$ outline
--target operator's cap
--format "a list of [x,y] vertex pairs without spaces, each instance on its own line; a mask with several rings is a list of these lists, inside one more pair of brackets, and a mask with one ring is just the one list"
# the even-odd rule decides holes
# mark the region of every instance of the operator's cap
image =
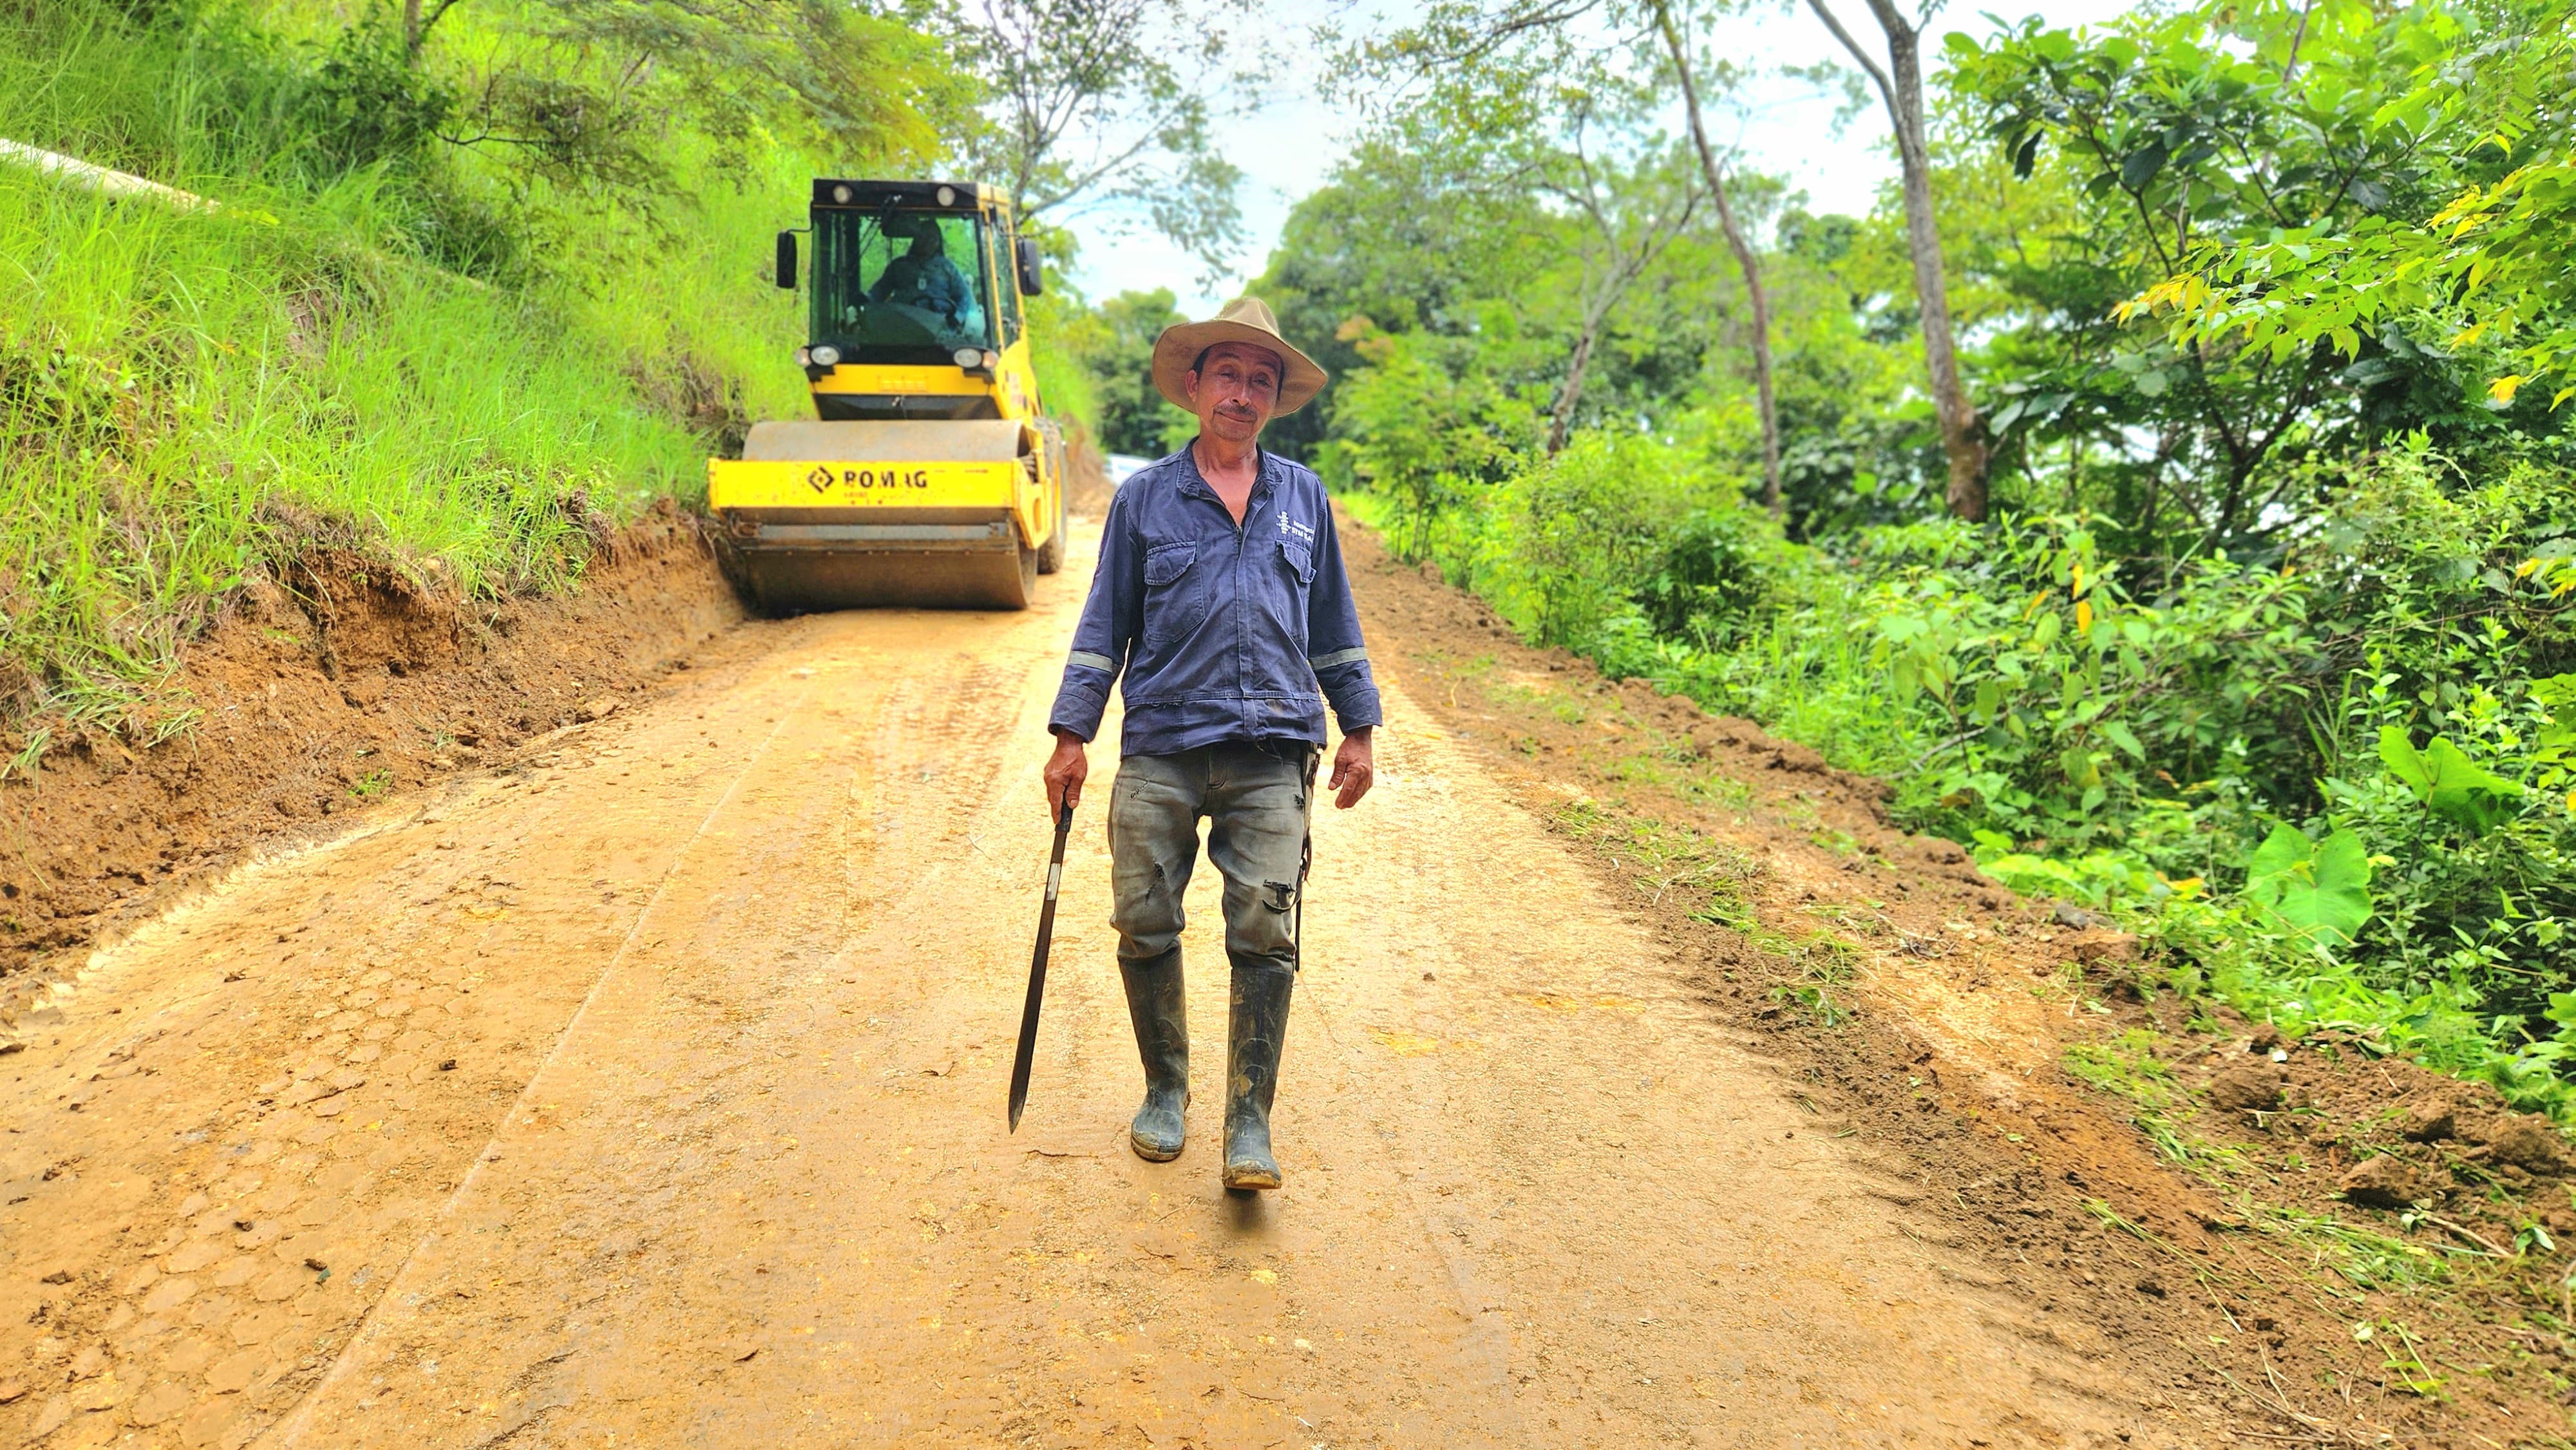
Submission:
[[1271,307],[1256,297],[1240,297],[1224,305],[1212,320],[1176,324],[1163,330],[1154,346],[1150,373],[1159,393],[1176,406],[1189,411],[1186,380],[1194,360],[1209,347],[1228,342],[1248,344],[1279,355],[1284,365],[1276,417],[1294,413],[1308,402],[1327,384],[1329,374],[1311,359],[1283,339]]

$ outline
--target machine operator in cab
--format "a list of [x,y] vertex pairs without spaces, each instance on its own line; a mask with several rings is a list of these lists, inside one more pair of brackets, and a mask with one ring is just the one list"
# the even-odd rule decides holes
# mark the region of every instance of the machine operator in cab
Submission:
[[1200,433],[1188,447],[1130,476],[1111,503],[1097,568],[1049,724],[1057,742],[1044,774],[1051,813],[1079,799],[1112,682],[1123,678],[1124,732],[1108,810],[1118,955],[1147,1084],[1130,1136],[1140,1157],[1166,1162],[1182,1152],[1189,1079],[1180,935],[1201,817],[1209,820],[1208,856],[1221,873],[1231,985],[1222,1178],[1229,1190],[1279,1187],[1269,1123],[1298,956],[1295,931],[1316,770],[1325,743],[1327,703],[1344,733],[1327,782],[1342,809],[1356,804],[1373,783],[1373,732],[1382,715],[1325,491],[1313,471],[1258,448],[1265,423],[1307,404],[1327,381],[1323,369],[1282,339],[1269,307],[1250,297],[1226,305],[1214,320],[1168,327],[1154,345],[1151,375],[1163,396],[1198,417]]
[[962,271],[947,256],[939,223],[927,216],[903,215],[889,221],[884,232],[888,241],[908,241],[907,251],[889,261],[872,294],[872,301],[915,307],[944,319],[953,328],[957,326],[973,295]]

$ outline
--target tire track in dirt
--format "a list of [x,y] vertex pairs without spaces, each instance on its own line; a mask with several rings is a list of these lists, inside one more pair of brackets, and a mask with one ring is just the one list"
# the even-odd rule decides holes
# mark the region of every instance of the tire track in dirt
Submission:
[[[744,803],[759,829],[723,833],[737,854],[707,862],[687,899],[700,909],[690,930],[656,946],[657,981],[571,1055],[550,1121],[529,1123],[513,1153],[534,1159],[510,1195],[480,1205],[483,1230],[502,1236],[522,1205],[580,1198],[587,1211],[566,1230],[596,1247],[577,1267],[611,1267],[632,1291],[670,1301],[660,1323],[602,1324],[564,1267],[473,1247],[423,1261],[416,1310],[389,1330],[363,1377],[396,1407],[386,1415],[352,1391],[316,1411],[315,1425],[357,1426],[308,1443],[374,1443],[371,1432],[458,1408],[485,1438],[516,1433],[593,1400],[639,1406],[630,1434],[755,1439],[774,1433],[737,1423],[667,1424],[673,1406],[649,1402],[664,1374],[733,1363],[726,1351],[759,1354],[761,1319],[729,1308],[753,1287],[734,1283],[746,1254],[752,1279],[774,1271],[767,1245],[781,1234],[768,1205],[812,1217],[819,1194],[797,1151],[803,1140],[825,1136],[845,1102],[789,1103],[801,1061],[849,1061],[829,1040],[850,1014],[834,970],[847,921],[825,891],[776,909],[762,902],[767,890],[808,888],[817,862],[849,885],[857,919],[886,919],[918,943],[900,893],[868,895],[873,863],[907,851],[955,812],[944,797],[979,761],[937,760],[922,747],[951,748],[967,737],[978,690],[955,690],[935,674],[893,675],[871,650],[833,651],[852,621],[814,621],[825,651],[805,656],[824,684],[892,678],[881,697],[842,701],[858,730],[835,730],[788,779],[753,782]],[[478,1344],[476,1360],[404,1382],[441,1344]],[[933,619],[913,627],[952,638],[993,622]],[[901,826],[864,837],[847,831],[849,817],[885,815]],[[879,1076],[909,1068],[899,1044],[887,1043]],[[907,770],[874,769],[889,743],[904,748]],[[567,1154],[555,1142],[596,1129],[599,1140]],[[491,1297],[472,1287],[498,1276],[513,1292]],[[668,1094],[683,1083],[723,1083],[715,1092]],[[615,1142],[629,1122],[643,1137]],[[821,1121],[796,1117],[819,1105]]]
[[[694,832],[675,850],[670,864],[547,1055],[502,1117],[503,1123],[528,1112],[535,1098],[549,1086],[549,1073],[578,1035],[605,991],[625,985],[618,977],[639,937],[655,917],[696,847],[732,803],[745,780],[764,763],[789,718],[806,704],[811,688],[800,693],[709,809]],[[475,1158],[442,1209],[437,1222],[404,1259],[392,1278],[396,1294],[424,1253],[436,1250],[442,1231],[455,1219],[459,1203],[473,1193],[486,1169],[499,1160],[500,1137],[496,1135]],[[277,1432],[282,1442],[293,1443],[309,1428],[314,1405],[327,1398],[353,1361],[369,1349],[368,1332],[378,1322],[372,1318],[334,1359],[311,1394]]]
[[[11,1166],[34,1159],[55,1170],[6,1207],[13,1258],[36,1269],[0,1287],[28,1336],[13,1346],[35,1377],[50,1371],[64,1391],[24,1406],[68,1443],[86,1443],[126,1425],[200,1443],[233,1443],[303,1392],[368,1308],[597,976],[675,848],[665,810],[697,820],[725,782],[702,761],[665,752],[652,763],[662,799],[582,800],[565,783],[617,762],[554,756],[526,772],[486,778],[394,811],[338,841],[262,864],[93,959],[58,1040],[16,1058],[8,1086]],[[519,869],[532,844],[580,855],[584,870],[537,878]],[[705,737],[686,719],[665,725],[672,741]]]
[[[37,1217],[8,1209],[16,1263],[70,1266],[40,1325],[0,1330],[0,1371],[44,1379],[0,1420],[71,1445],[139,1435],[218,1445],[692,1444],[1609,1444],[2090,1445],[2171,1443],[2105,1369],[2048,1344],[2006,1294],[1910,1232],[1867,1161],[1811,1125],[1745,1043],[1706,1021],[1683,976],[1563,847],[1392,684],[1379,790],[1358,812],[1320,815],[1305,978],[1291,1026],[1279,1116],[1285,1191],[1235,1200],[1215,1188],[1216,1091],[1201,1091],[1178,1163],[1145,1165],[1123,1146],[1138,1076],[1106,924],[1105,757],[1072,850],[1031,1118],[1013,1138],[1000,1113],[1047,825],[1036,772],[1085,559],[1019,617],[865,613],[757,627],[765,652],[565,744],[550,763],[384,819],[365,836],[260,871],[110,953],[57,1047],[15,1084],[11,1171],[118,1122]],[[1192,1039],[1202,1085],[1222,1078],[1225,984],[1213,871],[1190,894]],[[129,1014],[153,1024],[151,1101],[125,1077],[76,1115],[44,1098],[107,1061]],[[268,1335],[247,1381],[195,1347],[249,1318]],[[215,1286],[160,1303],[155,1283],[212,1274],[290,1290],[274,1302]],[[317,1220],[264,1239],[226,1215],[300,1212]],[[282,1074],[347,1104],[323,1116],[291,1089],[243,1100]],[[179,1054],[167,1033],[238,1028],[224,1049]],[[331,940],[319,967],[289,923]]]

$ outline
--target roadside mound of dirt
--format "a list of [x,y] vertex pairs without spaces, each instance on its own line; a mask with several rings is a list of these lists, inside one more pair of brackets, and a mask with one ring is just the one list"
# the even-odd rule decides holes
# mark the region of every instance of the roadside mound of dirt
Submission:
[[2075,908],[2024,900],[1983,876],[1958,844],[1896,829],[1881,782],[1832,769],[1815,752],[1636,681],[1611,682],[1579,656],[1525,646],[1481,601],[1391,557],[1371,533],[1345,524],[1347,551],[1376,657],[1459,736],[1479,743],[1558,831],[1583,843],[1695,977],[1713,1018],[1769,1042],[1787,1092],[1823,1132],[1873,1143],[1910,1186],[1922,1237],[1980,1255],[2056,1341],[2127,1363],[2143,1392],[2200,1420],[2215,1438],[2322,1444],[2496,1445],[2567,1433],[2576,1355],[2563,1300],[2576,1179],[2562,1134],[2475,1087],[2323,1033],[2287,1043],[2268,1027],[2155,990],[2134,941]]
[[1067,450],[1068,472],[1066,492],[1068,508],[1075,513],[1094,518],[1104,516],[1116,489],[1108,474],[1105,457],[1088,430],[1076,424],[1068,430]]
[[[745,613],[720,573],[695,517],[666,502],[652,516],[607,537],[575,593],[481,606],[428,593],[382,563],[350,549],[314,548],[269,579],[251,580],[209,636],[191,646],[166,696],[166,739],[95,730],[35,743],[36,770],[0,782],[0,1054],[10,1050],[47,1010],[36,1003],[48,966],[231,864],[253,846],[326,826],[337,813],[459,770],[488,765],[528,738],[611,711]],[[1099,448],[1077,427],[1068,443],[1068,506],[1088,515],[1104,512],[1114,491]],[[29,751],[26,737],[0,735],[0,758]]]
[[0,1052],[50,1010],[33,1004],[47,964],[167,900],[172,889],[220,871],[251,846],[323,824],[343,810],[485,762],[531,736],[609,712],[742,614],[704,547],[695,519],[668,505],[609,538],[574,593],[478,607],[425,594],[398,574],[356,553],[324,550],[302,556],[277,579],[251,582],[219,625],[189,651],[170,692],[177,729],[158,744],[95,731],[48,743],[36,770],[0,784]]

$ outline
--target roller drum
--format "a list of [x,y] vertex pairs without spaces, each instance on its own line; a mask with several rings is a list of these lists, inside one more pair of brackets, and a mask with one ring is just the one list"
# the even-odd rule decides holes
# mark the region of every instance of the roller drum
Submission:
[[[1046,550],[1028,547],[1009,508],[721,506],[719,536],[727,570],[756,609],[773,616],[866,606],[1015,610],[1030,606],[1039,572],[1052,572]],[[743,449],[744,462],[823,460],[822,467],[927,463],[1029,463],[1022,426],[1016,422],[876,421],[872,422],[772,422],[755,425]],[[1061,523],[1051,544],[1061,556]]]
[[1035,551],[1021,550],[1015,555],[943,556],[917,553],[763,552],[744,555],[737,569],[742,586],[762,613],[775,616],[863,607],[900,607],[1013,611],[1028,608],[1037,576]]

